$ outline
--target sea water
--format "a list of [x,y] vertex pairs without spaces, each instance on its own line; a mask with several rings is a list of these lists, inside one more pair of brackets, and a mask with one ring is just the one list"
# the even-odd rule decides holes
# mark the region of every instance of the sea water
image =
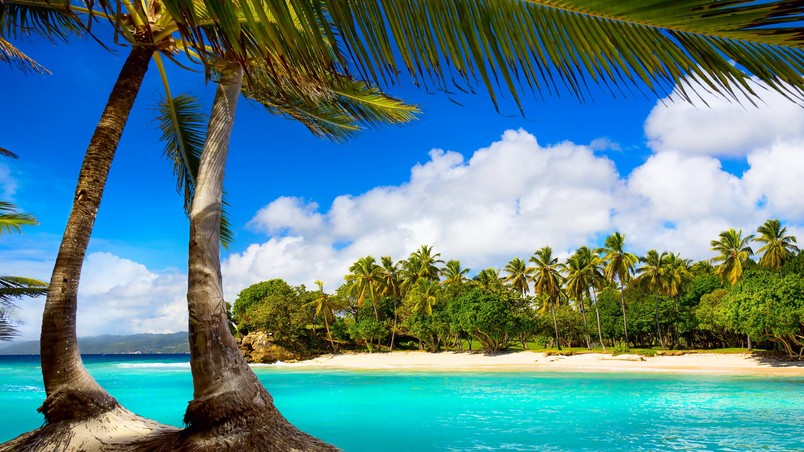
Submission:
[[[274,397],[275,404],[288,419],[302,429],[347,451],[460,451],[519,450],[561,451],[572,450],[646,450],[804,451],[804,378],[618,373],[495,372],[303,371],[275,365],[254,367],[255,372]],[[128,409],[161,422],[180,426],[185,406],[193,395],[188,356],[145,355],[85,356],[85,365],[97,380]],[[35,410],[45,397],[38,357],[0,357],[0,442],[42,425],[42,417]]]

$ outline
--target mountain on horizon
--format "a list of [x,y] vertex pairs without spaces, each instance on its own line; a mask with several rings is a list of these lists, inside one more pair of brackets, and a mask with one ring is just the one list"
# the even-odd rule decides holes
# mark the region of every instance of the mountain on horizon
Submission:
[[[188,332],[178,332],[166,334],[154,334],[148,333],[129,335],[107,335],[78,338],[81,354],[189,354]],[[0,343],[0,355],[38,355],[40,351],[39,340],[31,341]]]

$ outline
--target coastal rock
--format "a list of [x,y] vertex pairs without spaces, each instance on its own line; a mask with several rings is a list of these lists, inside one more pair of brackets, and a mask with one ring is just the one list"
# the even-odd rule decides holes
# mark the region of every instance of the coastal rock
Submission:
[[263,363],[267,364],[279,361],[286,362],[294,362],[303,358],[300,353],[293,351],[274,342],[272,337],[263,332],[252,332],[241,338],[239,346],[241,352],[247,361],[253,363]]

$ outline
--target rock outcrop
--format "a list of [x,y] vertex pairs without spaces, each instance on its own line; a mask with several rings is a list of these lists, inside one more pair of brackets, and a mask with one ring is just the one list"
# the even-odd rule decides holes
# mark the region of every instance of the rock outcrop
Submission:
[[305,358],[302,354],[287,348],[274,342],[273,338],[264,332],[252,332],[247,335],[240,338],[239,345],[240,351],[248,362],[253,363],[261,363],[270,364],[278,361],[287,362],[294,362]]

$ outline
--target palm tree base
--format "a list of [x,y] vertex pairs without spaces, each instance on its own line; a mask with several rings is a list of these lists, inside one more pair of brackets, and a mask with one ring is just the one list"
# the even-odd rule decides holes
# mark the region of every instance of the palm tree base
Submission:
[[180,432],[178,428],[162,424],[136,415],[116,404],[115,408],[79,421],[67,420],[50,423],[40,428],[24,434],[6,443],[0,445],[0,452],[79,451],[99,451],[103,452],[143,450],[140,444],[149,442],[151,438],[166,434]]
[[[189,427],[180,431],[171,431],[155,436],[149,437],[147,441],[139,444],[138,450],[157,451],[174,451],[178,450],[195,451],[273,451],[277,452],[294,451],[337,451],[337,448],[303,432],[294,426],[276,409],[268,392],[261,388],[259,397],[250,400],[244,393],[223,393],[214,397],[190,402],[185,418]],[[263,400],[259,405],[254,400]]]

